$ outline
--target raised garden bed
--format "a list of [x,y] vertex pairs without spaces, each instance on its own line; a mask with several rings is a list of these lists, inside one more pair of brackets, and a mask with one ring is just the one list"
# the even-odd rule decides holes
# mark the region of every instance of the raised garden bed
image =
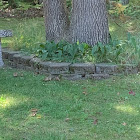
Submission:
[[64,79],[72,80],[83,79],[97,79],[95,80],[106,79],[110,77],[110,76],[124,74],[131,74],[138,73],[139,70],[138,69],[137,65],[124,64],[124,65],[105,64],[101,63],[102,64],[83,63],[73,63],[75,64],[67,63],[61,63],[46,61],[42,61],[41,59],[37,58],[33,55],[29,56],[25,55],[18,51],[12,51],[8,49],[2,49],[2,53],[3,59],[6,65],[8,65],[14,68],[17,68],[25,70],[33,71],[38,73],[41,74],[56,76],[60,76]]

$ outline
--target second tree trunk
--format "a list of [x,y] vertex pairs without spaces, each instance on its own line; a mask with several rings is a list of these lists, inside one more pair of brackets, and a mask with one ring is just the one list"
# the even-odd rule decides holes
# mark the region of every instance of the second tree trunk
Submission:
[[73,0],[72,3],[72,9],[71,22],[68,39],[69,41],[74,42],[78,41],[80,42],[84,42],[91,45],[94,45],[100,42],[104,44],[108,43],[109,39],[108,40],[109,34],[108,22],[107,15],[106,4],[106,0]]

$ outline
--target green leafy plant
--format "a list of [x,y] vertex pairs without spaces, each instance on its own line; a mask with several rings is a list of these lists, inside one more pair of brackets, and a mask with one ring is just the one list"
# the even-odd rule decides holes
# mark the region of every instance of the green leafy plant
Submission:
[[89,44],[84,43],[80,44],[79,42],[71,44],[65,41],[61,41],[57,43],[56,43],[53,41],[47,41],[46,44],[40,44],[40,48],[37,51],[38,56],[42,58],[44,60],[51,60],[55,61],[55,60],[59,61],[74,62],[78,61],[82,61],[83,58],[85,58],[89,51],[90,49],[91,51],[91,46],[87,45]]
[[139,38],[136,37],[131,35],[132,34],[128,34],[127,40],[124,41],[124,45],[125,45],[127,49],[126,50],[126,54],[124,55],[126,55],[125,59],[127,63],[139,63],[140,61],[140,42]]
[[131,4],[124,10],[126,11],[124,11],[126,15],[139,19],[140,17],[140,5],[135,5]]
[[101,43],[99,43],[92,48],[92,55],[96,58],[96,62],[113,62],[118,63],[119,59],[119,57],[122,51],[121,43],[122,42],[118,40],[114,40],[109,43],[111,44],[104,45]]
[[59,61],[70,62],[74,63],[75,62],[91,62],[95,63],[100,62],[118,63],[122,63],[126,64],[131,63],[138,63],[140,58],[140,48],[139,44],[134,36],[128,34],[128,36],[127,40],[120,40],[114,39],[116,40],[111,40],[109,44],[104,45],[101,43],[100,42],[95,45],[96,46],[91,46],[85,43],[81,43],[81,45],[79,42],[75,43],[72,44],[65,41],[61,41],[57,43],[56,43],[53,41],[48,41],[44,44],[40,44],[40,46],[38,50],[37,51],[37,55],[43,59],[44,60]]

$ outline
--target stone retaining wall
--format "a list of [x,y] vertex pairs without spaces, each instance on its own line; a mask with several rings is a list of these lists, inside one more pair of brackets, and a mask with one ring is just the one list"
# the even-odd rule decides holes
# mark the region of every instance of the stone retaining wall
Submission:
[[38,58],[37,58],[33,55],[29,56],[25,55],[18,51],[11,51],[7,49],[2,49],[2,52],[3,60],[6,62],[4,63],[14,68],[18,68],[20,69],[32,71],[42,74],[56,76],[60,76],[65,79],[71,80],[84,79],[94,79],[98,80],[102,79],[106,79],[113,75],[124,74],[131,74],[138,73],[138,67],[135,65],[120,65],[102,64],[83,63],[77,63],[73,64],[69,63],[60,63],[47,61],[45,62]]

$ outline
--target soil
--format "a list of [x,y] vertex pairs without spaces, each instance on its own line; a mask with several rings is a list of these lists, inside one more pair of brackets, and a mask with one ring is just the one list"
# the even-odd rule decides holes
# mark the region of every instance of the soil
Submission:
[[43,17],[43,7],[39,8],[30,8],[27,10],[25,10],[13,9],[9,7],[10,8],[4,9],[0,9],[0,17],[7,18],[28,18],[39,17]]

